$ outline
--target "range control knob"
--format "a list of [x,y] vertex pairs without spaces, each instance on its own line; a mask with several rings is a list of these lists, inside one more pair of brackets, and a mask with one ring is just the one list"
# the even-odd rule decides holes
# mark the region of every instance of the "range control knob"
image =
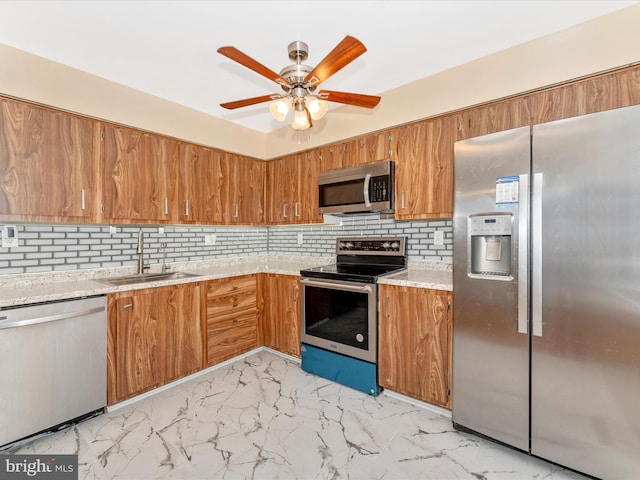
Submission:
[[388,250],[390,246],[390,243],[388,242],[384,242],[383,241],[382,246],[385,250]]
[[399,243],[397,242],[392,242],[391,245],[391,249],[393,250],[397,250],[395,251],[399,250]]
[[354,246],[355,245],[351,242],[347,242],[346,245],[346,249],[352,249]]

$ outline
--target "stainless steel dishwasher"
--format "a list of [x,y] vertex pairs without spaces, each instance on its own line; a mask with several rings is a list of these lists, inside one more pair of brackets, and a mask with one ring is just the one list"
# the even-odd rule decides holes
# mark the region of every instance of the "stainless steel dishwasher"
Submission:
[[106,404],[106,360],[107,327],[106,296],[79,299],[0,309],[0,445],[4,445],[102,410]]

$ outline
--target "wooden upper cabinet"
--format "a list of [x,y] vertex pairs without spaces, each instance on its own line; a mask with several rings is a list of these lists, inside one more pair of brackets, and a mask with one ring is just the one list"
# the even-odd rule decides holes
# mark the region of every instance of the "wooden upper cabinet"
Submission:
[[391,149],[392,135],[391,131],[384,131],[367,135],[357,138],[353,141],[353,151],[351,161],[351,166],[366,164],[390,159],[392,153]]
[[265,162],[227,152],[224,163],[224,175],[226,185],[225,224],[240,224],[244,225],[263,224],[265,219],[265,201],[264,186],[266,170]]
[[427,218],[450,218],[453,211],[453,159],[454,121],[453,116],[445,116],[400,127],[393,132],[395,151],[395,218],[400,219]]
[[295,161],[294,156],[289,156],[272,160],[267,163],[267,221],[271,224],[280,224],[291,223],[291,207],[295,193],[294,189],[297,182],[297,177],[294,179],[291,174]]
[[354,142],[343,142],[339,143],[336,143],[319,148],[320,164],[320,172],[327,172],[344,168],[350,165],[348,158],[352,151],[355,145]]
[[526,95],[523,100],[531,124],[537,124],[634,105],[640,104],[640,69],[636,68],[585,79],[561,86]]
[[322,223],[322,216],[319,212],[318,187],[318,179],[320,168],[320,162],[316,150],[306,152],[296,155],[298,185],[296,190],[298,194],[293,205],[293,223]]
[[177,196],[177,176],[179,149],[178,142],[173,139],[129,128],[105,124],[103,128],[103,191],[104,219],[130,223],[141,222],[167,223],[178,219]]
[[192,144],[180,143],[180,150],[179,187],[178,218],[181,223],[222,224],[224,220],[225,198],[225,189],[222,164],[224,159],[224,152],[216,149],[207,148]]
[[529,115],[526,103],[522,97],[517,97],[505,100],[467,109],[456,114],[456,133],[455,140],[460,140],[511,129],[527,125],[529,125],[530,121]]
[[321,162],[317,149],[305,152],[291,155],[267,162],[267,183],[269,212],[268,221],[272,224],[290,224],[313,223],[322,222],[322,217],[318,212],[318,177]]
[[95,221],[99,201],[97,144],[99,136],[98,123],[90,119],[7,99],[0,98],[0,219],[17,220],[50,221],[54,220],[84,222]]

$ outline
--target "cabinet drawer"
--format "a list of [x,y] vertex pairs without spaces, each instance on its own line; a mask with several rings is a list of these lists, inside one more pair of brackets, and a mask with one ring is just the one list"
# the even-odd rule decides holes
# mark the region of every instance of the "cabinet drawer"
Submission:
[[208,328],[207,335],[207,360],[209,365],[215,364],[233,357],[257,347],[257,335],[256,320],[255,316],[247,316],[234,319],[237,323],[233,323],[221,325],[216,325],[215,328]]
[[208,297],[207,302],[207,315],[208,319],[214,319],[220,316],[235,313],[244,310],[256,310],[256,296],[255,292],[247,291],[239,291],[231,295],[216,297]]
[[251,311],[249,312],[244,312],[240,314],[231,314],[218,317],[214,319],[210,317],[207,322],[207,337],[208,339],[220,332],[246,328],[256,328],[257,324],[257,316],[256,312]]
[[210,283],[208,288],[207,295],[208,299],[218,297],[222,297],[241,292],[252,292],[255,297],[256,291],[256,281],[255,276],[249,276],[247,277],[242,277],[231,279],[225,279],[222,281]]

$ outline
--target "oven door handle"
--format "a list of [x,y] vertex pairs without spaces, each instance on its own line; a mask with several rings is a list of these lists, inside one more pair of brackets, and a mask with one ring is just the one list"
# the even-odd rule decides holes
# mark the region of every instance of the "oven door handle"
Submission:
[[337,283],[326,281],[316,281],[309,279],[303,278],[300,282],[306,285],[313,286],[324,288],[332,288],[344,290],[349,291],[354,291],[361,292],[372,293],[373,289],[372,289],[371,285],[362,285],[364,286]]

